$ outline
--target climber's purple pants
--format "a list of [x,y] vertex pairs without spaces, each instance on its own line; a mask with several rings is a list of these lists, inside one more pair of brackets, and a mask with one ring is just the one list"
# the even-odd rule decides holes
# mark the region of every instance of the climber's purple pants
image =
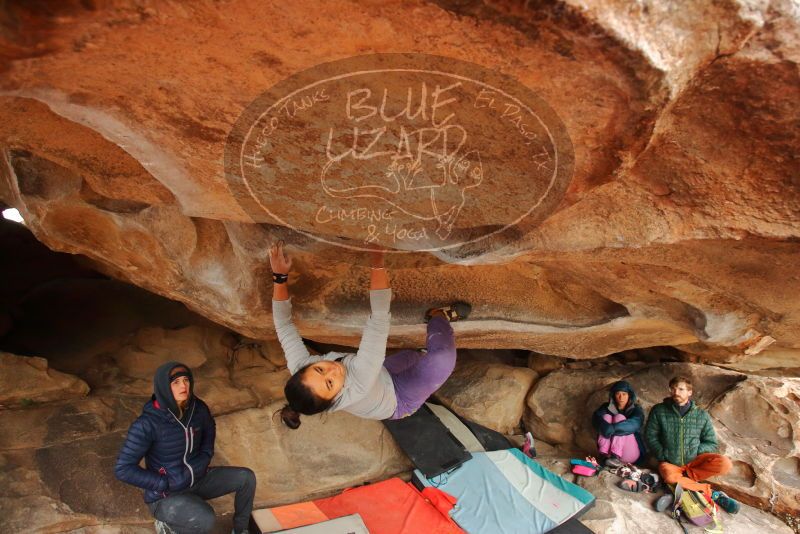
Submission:
[[427,354],[416,350],[403,350],[385,358],[384,366],[389,372],[393,380],[397,401],[397,407],[391,419],[399,419],[415,413],[422,405],[445,381],[453,371],[456,360],[456,350],[453,330],[445,317],[435,316],[428,322],[426,342]]

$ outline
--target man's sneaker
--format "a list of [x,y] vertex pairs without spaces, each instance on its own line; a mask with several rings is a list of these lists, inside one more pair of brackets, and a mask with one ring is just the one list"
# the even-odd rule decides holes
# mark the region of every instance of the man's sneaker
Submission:
[[612,470],[620,468],[624,465],[622,461],[618,458],[614,456],[610,456],[604,460],[604,466]]
[[730,497],[725,493],[721,491],[714,491],[712,494],[712,500],[724,510],[731,514],[735,514],[739,512],[740,508],[740,504],[734,499]]
[[175,532],[165,523],[159,520],[155,520],[155,530],[156,534],[175,534]]

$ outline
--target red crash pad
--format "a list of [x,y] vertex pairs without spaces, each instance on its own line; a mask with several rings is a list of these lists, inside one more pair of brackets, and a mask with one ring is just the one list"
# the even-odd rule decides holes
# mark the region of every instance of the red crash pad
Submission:
[[359,513],[371,534],[418,534],[422,532],[429,534],[463,534],[463,530],[458,527],[447,514],[452,505],[448,508],[446,503],[454,503],[455,499],[434,488],[428,488],[440,494],[430,496],[434,499],[435,505],[412,486],[398,478],[393,478],[381,482],[349,489],[336,496],[314,501],[318,509],[330,518],[334,518]]

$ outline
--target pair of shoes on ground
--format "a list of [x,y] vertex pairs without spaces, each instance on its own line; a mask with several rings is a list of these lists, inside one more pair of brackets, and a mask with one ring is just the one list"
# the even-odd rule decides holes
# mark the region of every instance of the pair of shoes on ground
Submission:
[[655,493],[660,487],[660,478],[657,474],[648,472],[642,472],[638,479],[625,478],[619,482],[618,487],[624,490],[639,493],[637,492]]
[[426,323],[430,321],[434,315],[443,315],[449,322],[453,322],[465,319],[470,315],[472,308],[470,304],[458,301],[446,306],[428,309],[425,314],[425,321]]
[[634,492],[645,492],[652,493],[657,491],[660,487],[661,480],[659,475],[648,470],[643,470],[632,464],[623,463],[617,456],[610,456],[604,461],[605,467],[622,478],[617,486],[624,490]]

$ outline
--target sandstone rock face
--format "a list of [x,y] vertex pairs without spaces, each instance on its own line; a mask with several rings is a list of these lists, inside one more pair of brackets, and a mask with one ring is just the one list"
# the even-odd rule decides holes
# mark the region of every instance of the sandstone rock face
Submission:
[[[400,51],[433,54],[470,62],[510,77],[536,93],[558,117],[571,141],[573,174],[559,201],[498,240],[433,253],[396,255],[390,262],[397,294],[391,345],[418,345],[424,331],[419,316],[428,303],[462,298],[476,304],[472,323],[458,326],[460,347],[527,348],[551,355],[592,358],[623,350],[660,345],[681,346],[705,359],[734,362],[768,335],[775,339],[774,350],[797,351],[800,315],[792,297],[800,288],[795,272],[800,201],[796,182],[800,88],[797,14],[790,2],[709,4],[697,1],[677,10],[667,3],[573,2],[534,5],[499,2],[330,3],[294,2],[291,8],[253,1],[191,6],[125,1],[109,3],[66,2],[50,9],[18,4],[5,21],[0,64],[2,176],[0,198],[21,210],[31,231],[51,248],[87,256],[104,272],[180,301],[204,315],[243,334],[262,339],[272,337],[265,249],[275,238],[285,238],[296,261],[292,281],[301,332],[311,339],[354,345],[360,335],[366,271],[350,268],[357,255],[315,240],[336,237],[353,244],[364,238],[340,220],[324,228],[310,221],[320,206],[304,192],[320,176],[308,171],[293,188],[281,183],[264,192],[272,204],[295,209],[296,221],[253,220],[244,200],[231,192],[223,167],[226,138],[243,110],[269,87],[314,65],[362,54]],[[508,188],[475,189],[463,208],[487,223],[502,219],[538,170],[532,162]],[[308,158],[326,148],[317,138],[299,136],[296,151],[267,162],[269,172],[311,168]],[[486,184],[503,158],[484,158]],[[413,242],[384,242],[392,250],[412,250]],[[457,231],[484,231],[459,219]],[[390,205],[376,200],[376,211]],[[303,236],[285,226],[303,228]]]
[[525,401],[532,385],[537,377],[536,373],[529,369],[499,364],[488,364],[478,361],[458,362],[452,375],[438,391],[435,395],[443,404],[463,417],[480,424],[506,434],[510,434],[518,427],[525,408]]
[[727,475],[714,480],[716,484],[743,501],[774,512],[793,514],[798,511],[798,453],[800,446],[798,430],[798,379],[754,377],[699,364],[663,364],[632,372],[628,369],[575,371],[565,370],[555,371],[536,383],[528,399],[528,410],[523,418],[527,427],[539,439],[558,446],[560,451],[573,451],[584,454],[596,452],[596,435],[591,426],[591,413],[603,403],[608,402],[608,386],[616,380],[624,379],[632,384],[646,412],[668,394],[668,383],[671,377],[681,374],[691,378],[694,385],[693,399],[711,413],[720,446],[720,452],[729,456],[734,463],[734,469]]
[[734,461],[734,470],[722,480],[727,490],[748,502],[767,503],[776,511],[791,514],[800,509],[800,379],[786,379],[751,377],[725,393],[711,409],[712,416],[721,423],[720,439],[724,444],[721,450]]
[[286,503],[311,498],[370,480],[380,480],[411,469],[411,465],[380,422],[361,419],[346,413],[337,413],[318,416],[302,417],[301,427],[294,431],[284,426],[277,413],[285,402],[276,402],[262,408],[246,410],[217,418],[219,438],[216,446],[220,460],[227,465],[246,465],[258,474],[257,502]]
[[591,423],[588,417],[595,410],[587,402],[589,397],[596,391],[603,389],[624,376],[623,370],[598,372],[555,371],[537,382],[527,398],[527,409],[523,418],[526,428],[533,433],[534,437],[567,450],[574,448],[577,443],[586,444],[587,440],[581,436],[587,432],[586,426]]
[[113,468],[124,431],[136,415],[134,404],[125,399],[90,397],[84,400],[55,402],[45,406],[0,410],[0,424],[4,429],[4,439],[0,445],[0,482],[0,516],[4,531],[13,533],[32,531],[53,533],[107,524],[143,523],[147,519],[145,507],[140,495],[116,481],[113,474]]
[[567,359],[531,352],[528,357],[527,366],[542,376],[543,376],[555,370],[563,368],[565,366]]
[[162,364],[180,357],[181,362],[193,368],[201,366],[205,361],[205,351],[202,346],[202,331],[196,327],[190,327],[170,334],[159,328],[146,328],[139,331],[134,344],[126,347],[114,357],[118,368],[125,374],[132,377],[147,379],[151,379],[156,369]]
[[45,358],[20,356],[0,351],[0,405],[34,401],[42,402],[73,397],[81,397],[87,395],[90,387],[83,381],[76,377],[50,369]]

